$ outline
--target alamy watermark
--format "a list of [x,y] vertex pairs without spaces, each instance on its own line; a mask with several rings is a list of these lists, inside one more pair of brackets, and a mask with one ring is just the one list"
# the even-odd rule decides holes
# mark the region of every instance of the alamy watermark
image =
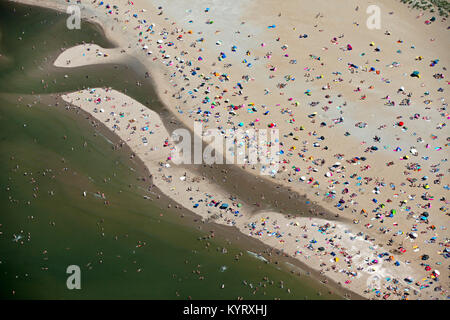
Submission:
[[69,290],[77,289],[81,289],[81,271],[79,266],[77,265],[71,265],[67,267],[66,272],[66,273],[71,275],[67,278],[66,285]]
[[70,15],[69,16],[66,21],[66,25],[69,30],[72,30],[77,29],[77,30],[81,29],[81,10],[79,6],[77,5],[69,5],[67,8],[66,13]]
[[194,122],[194,138],[189,130],[181,128],[173,131],[172,138],[175,144],[171,151],[171,160],[176,164],[240,164],[259,165],[260,173],[264,175],[274,175],[278,172],[280,150],[279,149],[279,130],[275,128],[265,129],[217,129],[211,128],[204,130],[202,122]]
[[377,29],[377,30],[381,29],[381,10],[379,6],[375,5],[371,5],[367,7],[366,12],[366,13],[371,15],[366,19],[366,25],[369,30],[372,30]]

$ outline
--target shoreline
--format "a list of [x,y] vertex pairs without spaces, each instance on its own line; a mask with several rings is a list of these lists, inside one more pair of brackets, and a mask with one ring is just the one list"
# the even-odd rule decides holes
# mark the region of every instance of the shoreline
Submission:
[[[206,244],[212,241],[230,250],[229,245],[242,251],[247,256],[246,250],[252,250],[266,256],[265,252],[268,247],[256,239],[247,237],[235,229],[210,222],[201,221],[201,217],[182,207],[175,208],[176,204],[154,188],[151,197],[152,206],[157,206],[165,216],[171,216],[169,223],[179,224],[200,232],[203,236],[194,240]],[[45,114],[47,107],[51,113],[70,114],[66,116],[80,124],[84,128],[93,126],[92,121],[97,122],[92,133],[109,141],[111,148],[120,144],[121,140],[104,125],[92,118],[90,114],[77,107],[73,106],[68,109],[62,107],[67,104],[55,94],[47,94],[41,96],[38,109]],[[291,266],[286,267],[283,262],[290,259],[273,254],[271,258],[267,255],[268,259],[272,259],[271,268],[281,268],[285,274],[295,281],[307,281],[306,285],[314,290],[314,295],[308,294],[308,298],[315,298],[316,292],[320,292],[322,296],[329,296],[328,291],[332,291],[334,295],[342,296],[346,293],[343,288],[333,287],[330,283],[325,286],[316,281],[313,269],[310,276],[306,276],[306,271],[298,271],[302,266],[295,262],[295,274],[288,275]],[[5,94],[0,94],[3,101],[11,102],[11,108],[28,108],[26,104],[33,104],[37,100],[37,96],[29,95],[22,96],[22,100],[17,104],[17,94]],[[147,167],[137,157],[133,157],[131,165],[134,172],[143,177],[148,177]],[[133,152],[124,143],[122,147],[116,148],[117,156],[122,157],[127,157]],[[134,186],[132,192],[140,197],[149,194],[144,189]],[[231,255],[229,257],[230,267],[235,270],[239,265],[234,266]],[[10,233],[11,229],[5,229],[4,234]],[[289,285],[290,289],[298,292],[295,288]],[[173,208],[166,208],[170,203]],[[139,233],[141,236],[143,230],[139,229]],[[152,219],[160,218],[155,215]],[[70,134],[69,139],[74,138]],[[354,299],[354,295],[348,292]],[[37,234],[33,233],[35,239]],[[234,299],[235,295],[229,298]],[[4,240],[9,242],[9,238]],[[274,280],[278,279],[270,277]]]
[[[154,198],[149,200],[160,205],[161,209],[170,212],[175,216],[182,217],[183,221],[182,223],[198,230],[212,232],[228,243],[235,245],[244,250],[256,252],[266,258],[269,264],[275,265],[291,273],[317,282],[317,287],[324,286],[327,290],[339,295],[343,298],[360,300],[365,298],[352,291],[339,285],[333,280],[322,276],[314,269],[292,257],[288,256],[259,240],[244,234],[235,227],[228,226],[208,220],[202,220],[202,216],[184,207],[158,189],[158,187],[153,187],[151,194]],[[52,94],[40,95],[40,103],[50,105],[51,102],[56,108],[60,108],[64,105],[66,110],[61,112],[76,112],[81,121],[87,121],[90,125],[95,127],[96,132],[101,135],[111,143],[113,147],[117,147],[117,150],[128,155],[134,154],[132,149],[103,123],[97,120],[88,112],[79,107],[73,105],[62,99],[62,94]],[[151,174],[144,162],[137,156],[131,160],[136,164],[137,172],[142,172],[147,179]],[[32,95],[22,97],[25,100],[35,100],[36,97]],[[322,282],[327,278],[327,283]],[[149,190],[144,192],[148,194]],[[170,204],[171,208],[167,208]]]
[[[172,213],[180,215],[184,215],[183,220],[191,220],[186,224],[196,229],[207,230],[223,238],[224,240],[245,250],[251,250],[265,257],[270,264],[277,265],[281,263],[290,264],[290,266],[279,266],[282,268],[301,269],[294,274],[310,277],[333,292],[347,299],[355,299],[360,300],[365,298],[350,290],[339,285],[332,279],[325,278],[314,269],[294,258],[283,254],[281,252],[259,240],[244,234],[235,227],[228,226],[210,221],[202,220],[202,216],[182,206],[173,199],[168,197],[155,186],[154,194],[157,198],[152,200],[161,205],[164,210],[174,210],[166,206],[171,205],[174,209],[178,204],[180,207],[178,211]],[[107,138],[116,140],[118,145],[124,141],[115,134],[101,122],[96,122],[98,131],[102,134],[107,135]],[[145,170],[145,176],[149,177],[151,174],[144,162],[138,156],[133,159],[141,168],[137,170]],[[84,120],[89,122],[96,121],[91,114],[76,106],[71,107],[79,111],[86,116]],[[133,154],[132,150],[126,143],[121,147],[123,152]],[[58,97],[61,103],[68,104],[60,97]],[[275,251],[275,257],[272,257],[272,251]],[[322,283],[326,279],[328,280],[326,284]]]

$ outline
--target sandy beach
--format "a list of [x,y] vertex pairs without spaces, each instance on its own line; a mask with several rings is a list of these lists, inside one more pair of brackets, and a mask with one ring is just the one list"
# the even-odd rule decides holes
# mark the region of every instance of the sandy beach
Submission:
[[[117,49],[104,49],[95,44],[87,44],[65,49],[53,64],[57,67],[68,68],[103,63],[119,63],[128,57],[138,59],[146,69],[141,71],[153,80],[160,99],[184,127],[191,129],[200,122],[204,129],[219,129],[225,137],[238,129],[279,129],[279,170],[272,175],[260,175],[258,166],[238,165],[259,180],[282,184],[299,195],[304,195],[332,215],[336,220],[302,216],[300,212],[281,212],[259,209],[257,204],[247,201],[244,189],[232,194],[218,181],[207,179],[188,166],[172,163],[171,152],[175,147],[171,132],[158,114],[129,97],[110,88],[92,88],[63,95],[63,99],[89,113],[120,137],[145,164],[152,175],[152,183],[173,200],[207,220],[231,226],[297,259],[348,289],[369,299],[448,299],[449,280],[448,179],[448,108],[447,104],[448,22],[437,14],[410,9],[398,1],[347,1],[340,4],[328,1],[285,1],[275,7],[273,1],[240,1],[239,5],[212,1],[106,1],[56,1],[22,0],[17,2],[43,6],[64,11],[68,4],[80,4],[82,16],[101,25],[107,37],[117,44]],[[369,5],[378,5],[381,13],[381,29],[370,30],[366,25]]]

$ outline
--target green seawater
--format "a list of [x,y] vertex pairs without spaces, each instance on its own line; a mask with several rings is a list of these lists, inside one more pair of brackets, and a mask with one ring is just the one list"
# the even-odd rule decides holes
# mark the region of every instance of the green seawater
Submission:
[[[149,81],[142,80],[143,86],[134,85],[139,77],[128,65],[115,66],[111,65],[70,69],[54,68],[51,63],[63,47],[67,48],[82,42],[94,42],[104,47],[112,47],[97,26],[83,21],[81,30],[66,30],[66,15],[49,10],[0,1],[0,166],[0,298],[5,299],[188,299],[234,299],[239,296],[245,299],[339,299],[337,295],[327,293],[327,288],[306,276],[293,275],[282,267],[261,261],[246,253],[247,247],[233,235],[217,231],[214,238],[209,237],[211,225],[205,226],[188,215],[182,217],[178,209],[170,209],[148,191],[149,181],[141,178],[147,175],[140,162],[130,158],[130,151],[125,148],[114,150],[110,141],[117,142],[112,134],[101,128],[92,126],[83,113],[65,109],[61,102],[57,107],[49,94],[73,91],[85,87],[109,86],[126,93],[150,107],[165,112],[155,97]],[[81,269],[81,290],[69,290],[66,285],[68,265],[78,265]],[[145,194],[153,200],[144,199]]]

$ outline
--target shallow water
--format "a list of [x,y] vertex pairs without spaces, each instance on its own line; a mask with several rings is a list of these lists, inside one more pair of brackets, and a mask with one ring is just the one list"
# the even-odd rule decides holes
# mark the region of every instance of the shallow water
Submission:
[[[139,78],[130,67],[112,65],[78,68],[74,70],[59,69],[50,65],[62,47],[69,47],[84,41],[92,41],[104,47],[112,47],[97,26],[83,22],[81,31],[68,31],[65,27],[65,17],[53,11],[0,2],[1,55],[0,66],[0,162],[2,168],[0,198],[0,294],[1,298],[54,299],[185,299],[189,296],[195,299],[233,299],[239,296],[249,299],[302,299],[306,296],[311,299],[339,298],[326,293],[326,288],[305,276],[296,276],[272,264],[267,264],[247,253],[239,242],[228,243],[237,233],[217,231],[214,238],[209,237],[209,225],[199,230],[200,224],[191,216],[180,217],[180,210],[163,209],[164,203],[143,199],[144,194],[156,198],[146,191],[150,181],[139,179],[147,174],[142,164],[129,158],[130,149],[113,150],[110,142],[117,143],[118,139],[104,128],[94,128],[85,118],[87,114],[54,106],[55,100],[48,93],[73,91],[83,87],[111,86],[162,112],[149,83],[137,88],[134,81]],[[81,290],[68,290],[66,286],[66,267],[74,264],[81,267]],[[238,262],[234,258],[239,252],[243,253]],[[21,235],[21,239],[14,242],[14,235]],[[319,289],[323,296],[316,295]]]

